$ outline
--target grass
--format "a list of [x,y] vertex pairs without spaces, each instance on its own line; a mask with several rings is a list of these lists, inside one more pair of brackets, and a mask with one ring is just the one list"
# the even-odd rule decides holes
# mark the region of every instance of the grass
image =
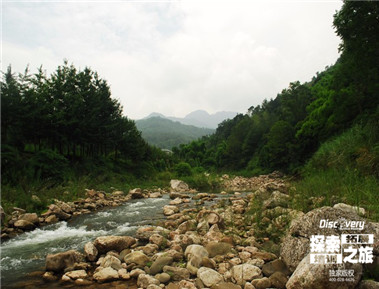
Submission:
[[310,160],[303,170],[303,178],[295,184],[296,190],[292,192],[294,202],[293,207],[305,211],[309,211],[315,207],[328,206],[332,206],[337,203],[342,202],[355,206],[363,207],[367,212],[367,217],[375,221],[379,221],[379,127],[377,122],[373,122],[364,126],[360,125],[356,125],[344,133],[332,140],[325,142]]

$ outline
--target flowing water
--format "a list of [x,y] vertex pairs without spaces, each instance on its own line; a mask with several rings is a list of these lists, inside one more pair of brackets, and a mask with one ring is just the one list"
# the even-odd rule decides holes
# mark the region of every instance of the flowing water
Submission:
[[28,273],[44,269],[46,254],[61,252],[73,249],[82,251],[86,242],[93,241],[96,237],[106,235],[126,235],[133,236],[139,226],[152,225],[164,217],[162,211],[162,207],[170,202],[167,194],[163,198],[134,200],[128,202],[121,206],[107,209],[103,211],[79,216],[67,222],[61,222],[40,228],[30,232],[22,234],[12,239],[1,244],[1,287],[8,287],[22,280],[27,280]]

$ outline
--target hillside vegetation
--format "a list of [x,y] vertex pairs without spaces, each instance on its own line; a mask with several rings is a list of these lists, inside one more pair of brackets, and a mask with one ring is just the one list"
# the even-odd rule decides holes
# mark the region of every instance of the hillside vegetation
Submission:
[[378,170],[379,150],[378,146],[379,114],[378,104],[379,78],[379,58],[377,53],[379,48],[379,3],[372,1],[357,2],[353,1],[345,1],[341,10],[334,15],[334,26],[342,41],[340,46],[341,56],[334,65],[317,74],[307,83],[293,82],[273,99],[264,101],[261,105],[250,107],[247,114],[239,114],[234,119],[222,122],[213,135],[174,149],[176,156],[194,167],[199,167],[208,170],[237,172],[241,174],[251,175],[279,170],[302,178],[298,186],[298,192],[301,199],[308,200],[304,196],[321,196],[319,205],[345,201],[359,205],[364,204],[370,207],[375,218],[379,218],[378,199]]
[[151,145],[164,149],[170,149],[181,144],[185,144],[198,139],[204,136],[212,134],[214,131],[213,129],[201,128],[190,125],[185,125],[178,122],[167,119],[160,117],[150,117],[150,118],[138,120],[136,122],[136,126],[138,130],[142,132],[142,137]]

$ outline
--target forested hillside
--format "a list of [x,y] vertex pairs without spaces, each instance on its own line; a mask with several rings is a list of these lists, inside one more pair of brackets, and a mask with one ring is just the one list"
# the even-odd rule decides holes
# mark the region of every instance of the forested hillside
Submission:
[[[347,1],[339,12],[335,14],[333,24],[342,41],[340,46],[341,56],[335,64],[316,74],[311,81],[305,83],[293,82],[273,99],[264,101],[261,105],[249,108],[247,114],[237,115],[234,119],[222,122],[215,134],[174,150],[178,156],[193,166],[200,166],[210,169],[237,171],[246,170],[251,173],[269,172],[276,169],[295,174],[325,141],[347,130],[354,124],[378,129],[379,54],[379,32],[379,2],[368,1],[360,2]],[[366,146],[356,152],[354,157],[359,159],[363,153],[378,157],[378,146]]]
[[203,136],[212,134],[214,131],[213,129],[201,128],[190,125],[185,125],[178,122],[167,119],[160,117],[150,117],[150,118],[138,120],[136,122],[136,126],[138,130],[142,132],[142,137],[151,145],[164,149],[172,149],[172,147],[178,146],[181,144],[185,144],[198,139]]
[[14,74],[9,66],[1,82],[1,134],[2,204],[6,206],[7,202],[22,206],[29,202],[34,191],[69,183],[78,183],[81,177],[89,177],[84,186],[121,175],[124,180],[151,174],[156,168],[165,168],[165,155],[158,149],[150,147],[142,138],[133,121],[122,115],[122,108],[117,100],[113,99],[107,82],[89,68],[80,71],[66,62],[48,77],[41,68],[34,75],[27,70],[22,74]]

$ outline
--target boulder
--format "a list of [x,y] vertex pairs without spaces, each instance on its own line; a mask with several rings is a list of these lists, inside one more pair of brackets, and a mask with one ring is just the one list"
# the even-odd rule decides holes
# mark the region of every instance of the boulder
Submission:
[[[310,259],[309,253],[299,264],[294,272],[291,276],[286,285],[286,289],[295,289],[299,288],[306,289],[318,288],[329,289],[352,289],[356,287],[362,275],[362,265],[360,264],[346,263],[338,264],[311,264]],[[330,270],[354,270],[354,273],[352,277],[348,277],[354,279],[347,281],[331,282],[329,274]]]
[[171,276],[171,280],[176,281],[178,281],[191,278],[190,277],[190,273],[187,269],[183,268],[174,267],[170,266],[164,266],[163,271]]
[[164,256],[159,256],[152,264],[150,268],[150,274],[154,275],[163,271],[163,267],[167,265],[171,265],[173,263],[173,259],[171,256],[167,256],[163,255]]
[[35,213],[26,213],[22,215],[19,218],[19,220],[25,220],[36,225],[39,223],[39,218],[37,214]]
[[102,261],[100,266],[105,268],[107,267],[111,267],[116,270],[118,271],[118,270],[122,269],[121,262],[117,257],[111,255],[106,255]]
[[194,244],[188,246],[185,251],[185,256],[188,260],[186,268],[190,271],[191,274],[196,275],[198,270],[202,265],[202,262],[204,257],[208,257],[208,253],[206,249],[202,246],[200,245]]
[[162,193],[158,192],[152,192],[150,193],[149,194],[149,198],[161,198],[162,197]]
[[231,271],[232,279],[239,285],[244,285],[246,281],[250,281],[256,278],[262,277],[261,273],[261,269],[253,265],[249,264],[245,263],[247,264],[236,265],[232,267]]
[[159,280],[158,280],[151,276],[147,274],[140,274],[138,277],[137,283],[138,287],[142,288],[146,288],[150,285],[158,285],[160,284]]
[[14,223],[14,227],[22,230],[27,231],[35,229],[37,227],[34,224],[26,220],[18,220]]
[[54,204],[51,204],[48,208],[47,216],[52,214],[56,215],[58,219],[63,220],[68,220],[71,216],[71,215],[63,211],[61,208]]
[[197,276],[203,283],[206,287],[210,287],[217,284],[222,282],[223,280],[224,282],[223,277],[221,274],[214,270],[206,267],[200,267],[197,272]]
[[52,224],[58,222],[59,220],[56,215],[53,214],[45,218],[44,222],[47,224]]
[[142,190],[140,188],[136,188],[134,189],[129,191],[129,195],[130,195],[132,199],[140,199],[144,198],[144,196]]
[[95,239],[94,244],[100,254],[102,254],[113,250],[117,252],[120,252],[125,249],[130,248],[133,244],[137,243],[135,239],[129,236],[103,236]]
[[179,208],[175,206],[171,205],[165,205],[163,208],[163,212],[165,216],[169,216],[179,212]]
[[135,251],[130,253],[124,257],[124,260],[126,264],[133,264],[133,263],[141,267],[145,266],[149,261],[150,263],[150,258],[140,251]]
[[97,257],[98,253],[98,251],[94,244],[91,242],[89,242],[85,244],[84,248],[84,252],[87,259],[87,260],[91,261],[95,261]]
[[119,276],[118,271],[117,271],[111,267],[109,267],[103,268],[99,267],[100,269],[95,271],[98,271],[93,274],[93,279],[101,283],[103,282],[115,280],[119,279]]
[[354,206],[349,205],[344,203],[338,203],[333,206],[333,208],[338,209],[339,209],[346,212],[356,214],[360,214],[358,215],[364,216],[366,212],[365,213],[365,209],[360,207]]
[[[304,257],[309,253],[310,243],[310,239],[312,235],[339,236],[342,234],[356,234],[357,230],[345,229],[340,226],[346,225],[346,221],[364,222],[364,229],[359,231],[359,234],[374,234],[374,240],[378,240],[379,235],[376,231],[374,226],[361,217],[354,213],[344,211],[339,209],[328,207],[321,207],[323,208],[314,209],[298,219],[294,220],[281,244],[280,254],[282,259],[286,264],[289,269],[293,272]],[[336,222],[336,227],[332,226],[325,227],[324,220],[332,223]],[[374,246],[374,252],[378,249],[379,243]]]
[[77,263],[84,261],[84,255],[83,255],[77,251],[73,250],[70,250],[65,252],[54,254],[48,254],[46,258],[46,271],[50,271],[59,272],[64,270],[65,268],[70,267]]
[[182,192],[189,191],[189,185],[184,182],[180,180],[171,180],[170,183],[171,190],[175,192]]

